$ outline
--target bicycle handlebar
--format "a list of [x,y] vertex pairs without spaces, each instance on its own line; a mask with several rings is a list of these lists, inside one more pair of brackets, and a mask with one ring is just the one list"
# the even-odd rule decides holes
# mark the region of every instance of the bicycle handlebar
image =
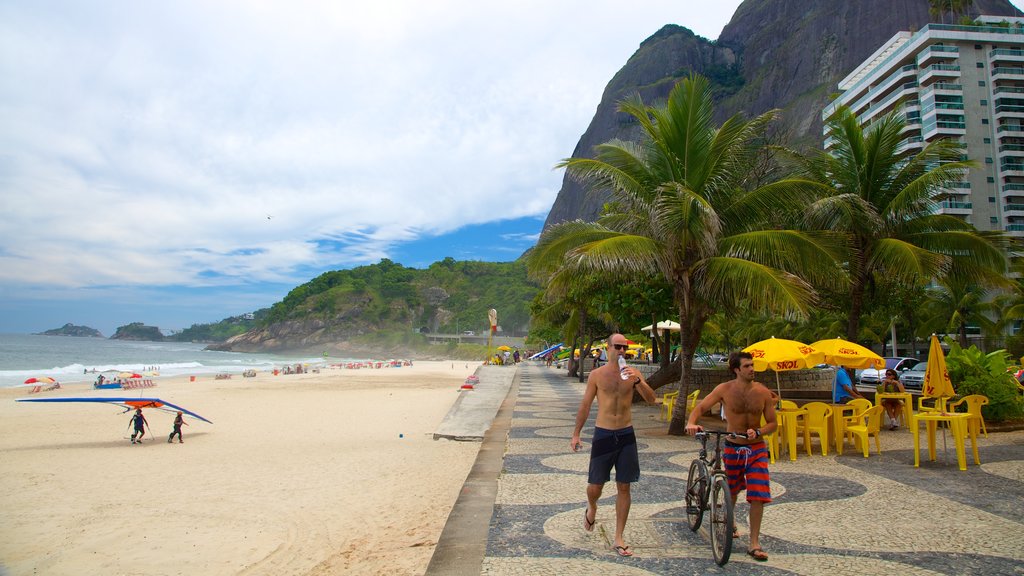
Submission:
[[720,431],[710,430],[703,430],[696,433],[695,438],[699,439],[704,436],[711,434],[718,436],[726,436],[730,438],[747,438],[746,434],[742,434],[731,432]]

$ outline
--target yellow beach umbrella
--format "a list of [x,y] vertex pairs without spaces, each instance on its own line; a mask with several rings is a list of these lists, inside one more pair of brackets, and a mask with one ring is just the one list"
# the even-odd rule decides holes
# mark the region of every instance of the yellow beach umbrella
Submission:
[[797,341],[772,338],[747,346],[743,351],[752,354],[756,371],[763,371],[767,370],[780,371],[808,368],[824,362],[824,354],[812,346]]
[[814,349],[824,354],[824,363],[835,366],[847,367],[857,369],[873,368],[880,369],[884,368],[885,362],[883,358],[864,346],[838,338],[821,340],[810,344]]
[[924,397],[947,398],[955,396],[955,391],[950,379],[946,365],[944,353],[936,335],[932,333],[926,371],[922,389]]
[[497,350],[502,351],[510,351],[512,350],[511,347],[510,347],[506,345],[502,345],[497,347]]
[[779,381],[778,372],[783,371],[809,368],[824,362],[824,354],[818,351],[813,347],[797,341],[773,338],[755,343],[743,349],[744,352],[749,352],[753,357],[755,371],[771,370],[776,372],[777,390],[781,399],[781,390]]

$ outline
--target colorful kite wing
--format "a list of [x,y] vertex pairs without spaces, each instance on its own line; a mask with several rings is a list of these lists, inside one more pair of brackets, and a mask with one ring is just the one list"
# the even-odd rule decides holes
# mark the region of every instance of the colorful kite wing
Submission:
[[39,402],[62,403],[80,402],[91,403],[104,403],[116,405],[129,410],[137,408],[154,408],[169,412],[180,411],[193,417],[208,423],[212,422],[196,413],[184,408],[157,398],[100,397],[66,397],[62,398],[27,398],[17,399],[18,402]]

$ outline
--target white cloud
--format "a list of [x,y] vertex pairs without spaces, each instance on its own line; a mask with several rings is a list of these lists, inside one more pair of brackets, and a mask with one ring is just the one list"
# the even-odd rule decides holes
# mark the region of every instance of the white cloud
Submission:
[[151,285],[199,286],[255,282],[287,282],[296,271],[377,261],[396,243],[502,218],[544,216],[562,181],[553,164],[569,155],[591,118],[606,83],[642,41],[666,23],[680,23],[715,38],[738,2],[657,1],[627,11],[620,2],[590,1],[492,3],[455,0],[423,2],[408,0],[370,3],[328,2],[34,2],[0,4],[0,187],[0,286],[73,287]]

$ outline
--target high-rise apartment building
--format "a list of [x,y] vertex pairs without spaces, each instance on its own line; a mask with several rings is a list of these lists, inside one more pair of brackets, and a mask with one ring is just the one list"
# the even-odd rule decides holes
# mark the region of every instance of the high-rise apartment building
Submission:
[[[916,32],[900,32],[839,83],[840,96],[823,111],[826,119],[841,105],[849,106],[864,127],[893,110],[905,116],[907,123],[902,149],[912,151],[935,139],[954,138],[963,144],[966,156],[978,163],[963,181],[942,193],[938,212],[962,217],[981,230],[1006,230],[1011,236],[1024,237],[1024,18],[991,17],[981,16],[977,26],[930,24]],[[832,145],[826,132],[825,147]]]

